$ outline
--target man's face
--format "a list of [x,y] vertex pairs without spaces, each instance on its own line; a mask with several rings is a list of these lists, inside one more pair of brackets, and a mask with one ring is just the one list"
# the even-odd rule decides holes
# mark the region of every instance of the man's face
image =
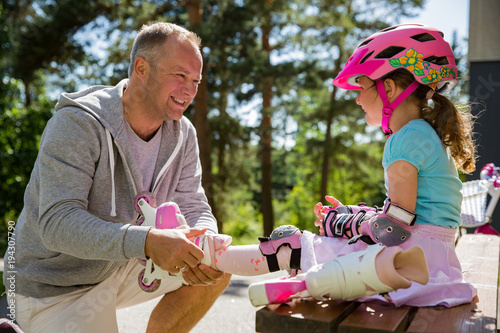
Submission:
[[164,45],[165,51],[165,57],[161,58],[154,70],[152,67],[146,83],[146,93],[143,100],[151,116],[158,120],[179,120],[189,105],[196,95],[201,78],[202,64],[202,58],[198,49],[188,42],[181,42],[171,37]]

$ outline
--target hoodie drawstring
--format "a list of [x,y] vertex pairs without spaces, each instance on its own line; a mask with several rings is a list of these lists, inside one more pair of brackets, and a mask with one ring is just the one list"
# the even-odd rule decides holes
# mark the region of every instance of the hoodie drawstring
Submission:
[[108,129],[106,129],[107,142],[108,144],[109,158],[111,174],[111,209],[110,216],[115,217],[116,217],[116,201],[115,188],[114,171],[115,165],[113,149],[113,142],[111,136],[111,135]]
[[183,143],[183,133],[184,132],[180,131],[178,141],[174,150],[169,158],[165,164],[160,171],[152,189],[153,193],[154,193],[159,182],[163,174],[165,174],[172,163],[174,159],[177,155]]

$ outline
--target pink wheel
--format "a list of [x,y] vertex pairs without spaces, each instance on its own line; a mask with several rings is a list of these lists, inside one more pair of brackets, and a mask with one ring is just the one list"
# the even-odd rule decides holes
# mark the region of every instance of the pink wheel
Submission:
[[138,218],[136,225],[137,223],[137,226],[141,226],[144,222],[144,218],[142,216],[139,220]]
[[156,207],[156,201],[155,196],[151,193],[146,191],[144,192],[140,192],[136,197],[134,206],[136,211],[140,214],[142,213],[138,203],[140,199],[144,199],[150,206],[155,207]]
[[138,280],[139,287],[144,291],[147,292],[152,292],[156,291],[159,287],[161,283],[161,280],[154,279],[150,285],[148,285],[143,282],[143,278],[145,273],[145,269],[143,269],[139,275]]

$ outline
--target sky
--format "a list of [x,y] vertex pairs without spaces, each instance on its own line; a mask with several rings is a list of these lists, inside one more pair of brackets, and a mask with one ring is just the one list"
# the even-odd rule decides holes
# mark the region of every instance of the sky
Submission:
[[420,15],[414,18],[401,20],[401,23],[422,23],[433,26],[443,32],[447,41],[450,42],[454,31],[456,30],[460,41],[467,37],[468,37],[469,23],[469,0],[426,0],[424,7]]

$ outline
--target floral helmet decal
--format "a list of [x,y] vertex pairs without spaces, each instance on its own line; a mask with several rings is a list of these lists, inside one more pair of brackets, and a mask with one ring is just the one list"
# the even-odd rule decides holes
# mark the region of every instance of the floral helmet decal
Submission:
[[[427,85],[435,91],[441,93],[451,90],[457,83],[457,69],[453,52],[450,46],[443,38],[443,33],[432,27],[421,24],[403,24],[384,29],[372,35],[363,41],[356,49],[342,70],[334,80],[333,84],[341,88],[351,90],[359,89],[358,78],[365,75],[377,83],[377,88],[384,103],[382,127],[387,135],[393,134],[388,125],[393,110],[421,84]],[[382,83],[379,79],[398,68],[402,68],[412,73],[416,81],[411,84],[393,103],[389,104]]]

